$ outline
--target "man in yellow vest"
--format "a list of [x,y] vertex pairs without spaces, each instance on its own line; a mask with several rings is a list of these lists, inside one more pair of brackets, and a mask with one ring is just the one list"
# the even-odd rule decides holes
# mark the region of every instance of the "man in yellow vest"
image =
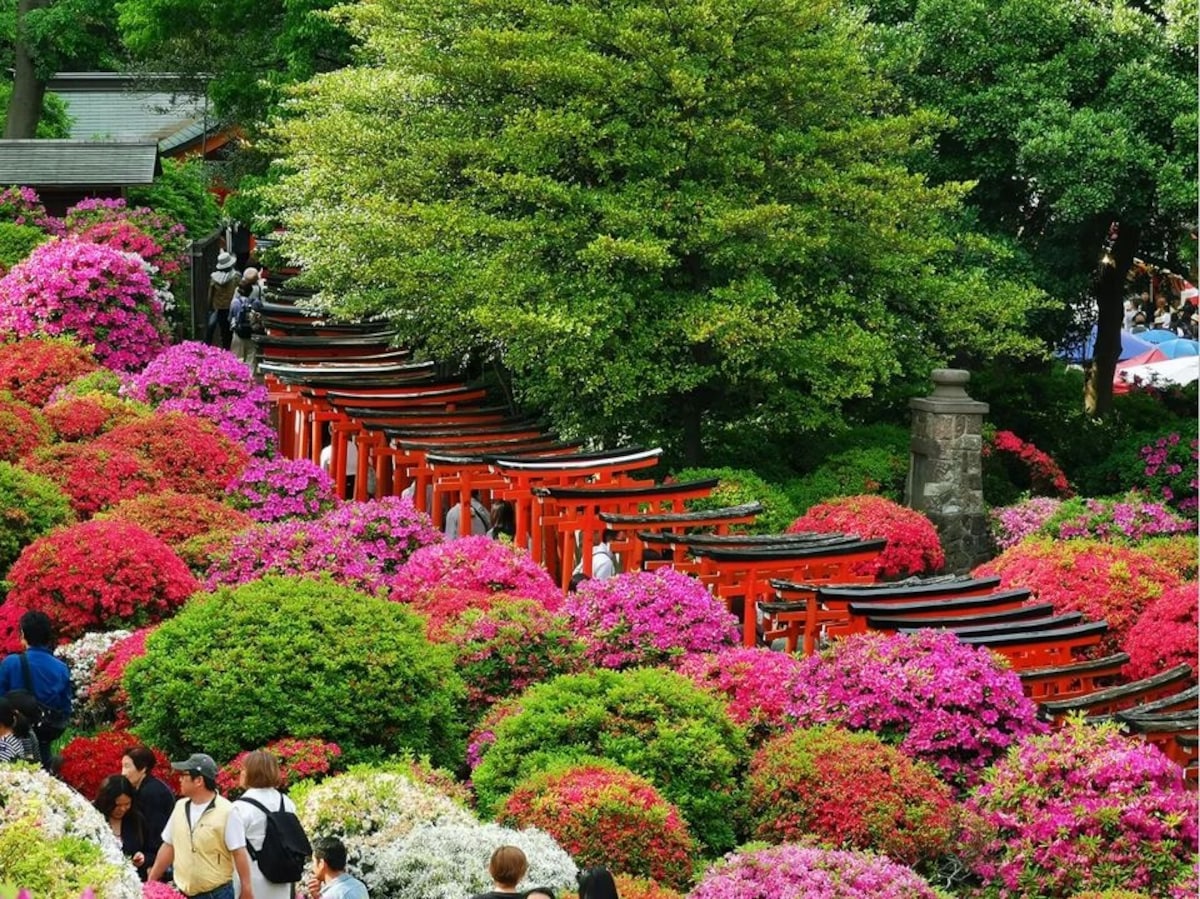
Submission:
[[253,899],[250,862],[243,823],[240,817],[232,812],[232,804],[216,793],[217,765],[209,755],[194,752],[186,761],[172,763],[172,768],[179,772],[180,794],[184,797],[177,802],[162,834],[163,844],[148,875],[148,880],[158,880],[174,864],[173,880],[177,889],[190,899],[234,899],[233,874],[236,869],[241,888],[240,899]]

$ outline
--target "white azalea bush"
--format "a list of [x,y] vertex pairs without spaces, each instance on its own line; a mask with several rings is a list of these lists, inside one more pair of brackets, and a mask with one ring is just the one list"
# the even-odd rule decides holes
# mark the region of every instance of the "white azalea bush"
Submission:
[[9,888],[25,888],[34,897],[79,896],[90,887],[95,899],[141,899],[143,889],[136,872],[122,854],[120,846],[102,815],[75,791],[38,768],[20,763],[0,764],[0,893]]
[[517,889],[527,890],[537,886],[550,887],[560,896],[576,884],[577,867],[568,854],[547,834],[537,829],[515,830],[494,824],[443,824],[419,826],[404,840],[380,853],[389,875],[376,884],[368,883],[372,894],[386,896],[390,899],[464,899],[492,889],[488,866],[492,853],[502,845],[518,846],[525,854],[529,863],[528,873]]
[[414,780],[394,769],[361,765],[317,783],[305,782],[292,789],[291,793],[307,833],[314,836],[336,836],[346,844],[350,871],[365,881],[373,895],[390,896],[383,885],[390,882],[393,869],[392,849],[417,827],[430,824],[474,825],[477,821],[469,811],[431,786]]
[[69,667],[74,696],[75,708],[80,708],[88,702],[97,660],[111,647],[132,634],[130,630],[116,630],[108,632],[91,632],[70,643],[57,647],[53,653]]

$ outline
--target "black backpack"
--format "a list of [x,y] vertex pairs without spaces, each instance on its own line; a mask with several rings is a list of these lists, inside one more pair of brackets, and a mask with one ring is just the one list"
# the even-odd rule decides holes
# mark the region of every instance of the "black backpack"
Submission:
[[248,296],[242,296],[237,318],[233,324],[234,330],[239,338],[248,339],[261,330],[261,301],[252,295]]
[[247,842],[248,853],[267,881],[279,884],[295,883],[303,879],[306,862],[313,850],[297,815],[284,809],[284,797],[280,796],[280,808],[276,811],[270,811],[258,801],[245,797],[235,800],[252,804],[266,815],[265,837],[261,848],[256,850]]

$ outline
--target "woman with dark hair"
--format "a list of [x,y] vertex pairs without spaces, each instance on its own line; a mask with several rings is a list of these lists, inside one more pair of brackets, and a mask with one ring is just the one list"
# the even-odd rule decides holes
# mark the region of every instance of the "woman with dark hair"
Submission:
[[157,761],[153,752],[145,745],[135,744],[125,750],[122,757],[121,772],[134,789],[137,807],[145,822],[147,832],[158,842],[174,808],[175,797],[170,788],[152,773]]
[[[22,707],[21,702],[8,697],[0,697],[0,762],[24,761],[41,762],[39,747],[28,720],[28,710]],[[32,699],[32,694],[27,694],[30,701],[36,710],[36,701]]]
[[597,867],[581,872],[578,876],[580,899],[619,899],[614,879],[611,873],[605,867]]
[[113,833],[121,843],[123,854],[128,857],[137,869],[140,878],[145,881],[149,867],[156,853],[160,840],[148,831],[145,821],[136,806],[134,786],[122,775],[112,775],[103,780],[93,806],[104,815]]

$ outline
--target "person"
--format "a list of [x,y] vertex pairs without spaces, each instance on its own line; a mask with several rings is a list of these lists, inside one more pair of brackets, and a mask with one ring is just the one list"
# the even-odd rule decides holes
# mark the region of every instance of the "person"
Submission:
[[146,824],[147,831],[155,837],[155,849],[161,841],[159,837],[171,816],[175,803],[175,796],[164,782],[153,775],[156,759],[154,754],[146,745],[134,744],[124,751],[121,762],[121,773],[134,788],[137,807]]
[[52,654],[53,626],[48,616],[42,611],[26,611],[18,621],[23,652],[8,655],[0,664],[0,695],[22,690],[29,691],[41,706],[39,720],[33,729],[39,745],[43,767],[50,770],[52,744],[65,730],[70,718],[73,691],[68,666]]
[[0,762],[25,761],[39,763],[40,759],[36,738],[32,738],[31,730],[27,720],[7,697],[0,697]]
[[[295,804],[278,789],[282,782],[279,764],[275,756],[260,749],[248,754],[244,761],[238,782],[245,792],[233,803],[235,813],[242,819],[248,847],[256,853],[260,851],[266,836],[267,810],[278,811],[282,799],[283,809],[295,814]],[[266,879],[252,853],[251,858],[251,874],[254,896],[258,899],[289,899],[293,885],[274,883]],[[261,808],[251,804],[258,803]]]
[[1167,302],[1167,298],[1161,293],[1156,296],[1153,318],[1153,325],[1155,329],[1171,330],[1172,326],[1172,311]]
[[230,349],[239,359],[250,367],[252,374],[256,369],[257,346],[252,339],[255,333],[261,333],[262,296],[258,270],[254,268],[247,268],[243,274],[232,299],[229,310],[229,316],[233,334]]
[[493,539],[507,538],[510,543],[515,539],[516,528],[515,509],[512,503],[506,500],[500,500],[493,505],[490,515],[490,527],[487,533]]
[[554,891],[547,887],[538,887],[527,891],[524,895],[524,899],[556,899]]
[[[478,500],[478,491],[472,491],[470,499],[471,509],[471,535],[481,535],[486,534],[490,526],[489,513],[486,507]],[[462,505],[461,501],[450,508],[446,516],[444,527],[444,534],[452,540],[461,536],[461,523]]]
[[228,350],[231,344],[232,336],[230,321],[230,307],[240,279],[239,272],[235,270],[236,258],[232,253],[221,252],[218,257],[215,271],[211,274],[207,293],[209,316],[204,342],[211,345],[219,328],[221,347]]
[[334,837],[322,837],[313,842],[314,878],[307,883],[309,899],[370,899],[367,889],[363,882],[346,873],[347,851],[342,841]]
[[176,888],[189,899],[234,899],[233,877],[235,869],[241,885],[241,899],[254,899],[250,865],[242,818],[233,812],[232,804],[216,792],[217,765],[210,755],[194,752],[188,759],[170,764],[179,774],[181,798],[176,804],[162,835],[162,843],[148,876],[150,880],[160,880],[168,868],[174,865],[173,877]]
[[605,867],[596,867],[582,872],[578,875],[579,891],[579,899],[619,899],[615,881],[611,873]]
[[489,862],[489,873],[493,882],[493,890],[477,895],[472,899],[501,899],[518,895],[517,886],[524,878],[528,870],[528,861],[523,851],[517,846],[506,845],[499,847],[493,852]]
[[[601,542],[595,545],[592,550],[592,572],[590,576],[592,580],[606,580],[616,575],[616,558],[610,546],[610,542],[618,537],[617,532],[606,528],[603,533]],[[585,576],[582,558],[573,571],[573,578]]]
[[123,853],[137,869],[140,878],[144,881],[161,841],[159,836],[149,831],[143,817],[138,809],[133,785],[123,775],[111,775],[102,781],[93,805],[105,818],[114,835],[120,841]]

